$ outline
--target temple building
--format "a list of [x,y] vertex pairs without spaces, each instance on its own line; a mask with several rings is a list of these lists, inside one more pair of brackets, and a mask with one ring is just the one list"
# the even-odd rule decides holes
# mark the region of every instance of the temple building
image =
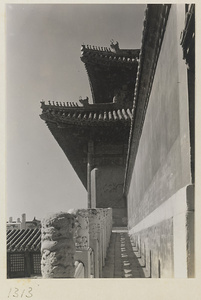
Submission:
[[194,159],[194,105],[195,67],[194,57],[195,29],[195,4],[174,4],[154,5],[146,7],[141,49],[122,49],[117,42],[112,41],[110,48],[82,45],[81,52],[81,59],[85,66],[89,79],[92,95],[92,102],[88,97],[80,100],[80,106],[76,103],[41,102],[42,112],[41,116],[73,167],[88,192],[88,208],[106,208],[111,207],[113,212],[113,227],[128,227],[129,233],[144,262],[144,266],[150,273],[150,277],[194,277]]
[[111,43],[111,49],[86,46],[82,46],[82,54],[81,59],[84,63],[88,74],[92,93],[92,103],[90,104],[88,98],[80,100],[80,107],[73,103],[52,103],[46,104],[42,102],[42,113],[41,118],[47,123],[48,127],[68,158],[83,184],[88,191],[88,208],[100,208],[113,207],[113,214],[114,226],[123,226],[127,225],[127,208],[126,201],[123,195],[123,187],[127,153],[129,134],[132,116],[134,91],[139,57],[139,49],[135,50],[119,49],[118,43]]

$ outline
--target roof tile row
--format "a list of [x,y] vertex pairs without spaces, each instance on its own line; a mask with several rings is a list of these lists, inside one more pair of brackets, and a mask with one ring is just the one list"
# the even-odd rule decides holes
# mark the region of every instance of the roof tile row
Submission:
[[25,251],[40,251],[41,243],[41,230],[39,229],[28,229],[24,230],[8,230],[7,233],[7,251],[12,252],[16,251],[20,252]]
[[109,49],[105,47],[100,47],[88,46],[82,45],[81,50],[81,59],[90,57],[90,59],[92,58],[96,59],[97,58],[102,60],[118,62],[127,63],[131,63],[138,62],[139,56],[139,50],[123,50],[123,49],[116,53],[112,52],[110,48]]
[[94,111],[78,110],[74,111],[70,110],[71,111],[65,110],[48,108],[48,109],[42,112],[46,114],[48,118],[52,119],[53,118],[59,118],[62,122],[68,121],[66,122],[70,121],[101,122],[106,122],[124,121],[129,121],[133,118],[132,117],[133,110],[129,109],[130,108],[124,109],[124,108],[106,111],[107,110],[99,111]]

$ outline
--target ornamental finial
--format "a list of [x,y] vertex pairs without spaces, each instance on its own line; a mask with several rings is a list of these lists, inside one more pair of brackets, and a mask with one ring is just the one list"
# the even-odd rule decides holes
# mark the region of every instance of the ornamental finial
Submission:
[[111,47],[111,51],[115,53],[118,53],[120,50],[118,41],[117,40],[115,44],[113,39],[109,42],[111,42],[110,47]]

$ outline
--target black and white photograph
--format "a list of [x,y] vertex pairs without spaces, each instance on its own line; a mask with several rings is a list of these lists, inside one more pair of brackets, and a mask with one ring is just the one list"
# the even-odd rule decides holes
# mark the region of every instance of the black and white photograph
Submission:
[[[91,287],[94,283],[110,286],[129,284],[140,282],[141,287],[153,279],[176,279],[189,281],[196,278],[195,216],[196,210],[196,158],[195,119],[196,111],[195,66],[196,16],[197,4],[192,3],[32,3],[5,3],[5,223],[5,275],[10,287],[6,293],[7,298],[34,298],[34,287],[44,281],[48,285],[72,282],[73,286],[84,286],[84,279],[88,279]],[[122,299],[123,288],[119,295],[116,299]],[[22,286],[12,285],[16,281]]]

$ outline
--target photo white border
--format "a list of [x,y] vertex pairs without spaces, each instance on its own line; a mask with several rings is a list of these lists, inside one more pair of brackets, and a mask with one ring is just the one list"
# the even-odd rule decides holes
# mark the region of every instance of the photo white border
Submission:
[[[6,121],[6,101],[5,58],[6,57],[5,40],[6,21],[5,4],[37,4],[41,3],[46,4],[50,3],[53,4],[78,3],[82,4],[87,3],[92,3],[101,4],[105,3],[121,4],[119,3],[148,4],[144,1],[125,1],[61,1],[57,2],[53,1],[27,1],[19,2],[15,0],[11,1],[1,1],[0,2],[0,97],[0,162],[0,197],[1,201],[0,214],[0,247],[1,251],[0,256],[0,299],[29,299],[26,297],[8,297],[9,290],[18,288],[21,292],[24,288],[27,292],[31,286],[33,295],[30,299],[42,300],[61,299],[69,300],[87,299],[100,300],[98,299],[133,300],[159,300],[175,300],[179,299],[186,300],[201,300],[201,248],[200,237],[201,219],[200,215],[201,209],[201,189],[199,186],[201,182],[201,154],[200,143],[201,113],[201,107],[199,98],[200,92],[200,69],[201,71],[199,48],[200,50],[201,6],[201,1],[189,1],[187,3],[196,3],[196,100],[195,113],[196,125],[195,154],[196,158],[195,175],[196,180],[195,193],[195,238],[196,278],[192,279],[75,279],[7,279],[6,264],[6,198],[5,179],[6,170],[5,166],[6,156],[6,147],[5,143]],[[185,3],[184,1],[165,1],[165,3]],[[161,1],[150,1],[147,3],[161,3]]]

